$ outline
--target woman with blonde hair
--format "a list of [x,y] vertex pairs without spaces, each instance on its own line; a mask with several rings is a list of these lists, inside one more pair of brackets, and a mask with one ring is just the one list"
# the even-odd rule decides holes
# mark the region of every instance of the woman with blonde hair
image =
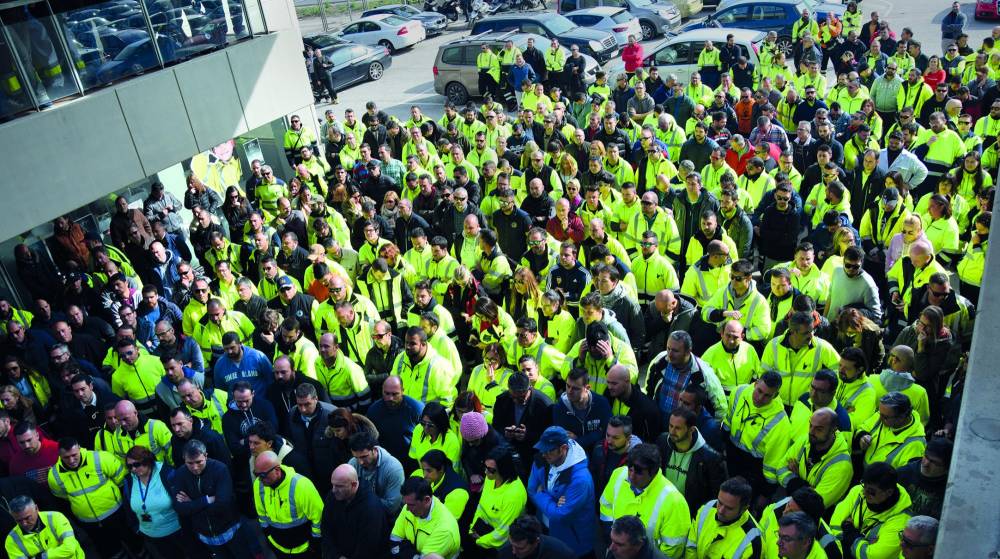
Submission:
[[876,370],[881,366],[885,356],[885,351],[882,339],[883,331],[880,326],[865,316],[857,308],[843,308],[839,313],[834,325],[836,333],[835,337],[830,341],[839,353],[849,347],[855,347],[861,349],[871,367]]
[[828,277],[832,277],[833,272],[838,268],[843,266],[843,255],[847,248],[851,246],[860,246],[859,239],[855,238],[853,229],[849,227],[840,227],[833,235],[831,253],[826,256],[826,259],[821,269],[821,273],[825,274]]
[[557,171],[562,184],[565,184],[569,181],[575,179],[579,176],[579,168],[576,160],[572,157],[563,157],[559,163]]
[[36,415],[36,411],[33,400],[24,396],[16,386],[12,385],[0,386],[0,403],[2,407],[7,413],[13,426],[24,421],[29,421],[36,425],[39,423]]
[[513,276],[512,288],[505,300],[505,310],[516,320],[525,317],[537,318],[540,305],[541,295],[537,280],[531,269],[523,266],[517,269]]
[[553,346],[561,352],[566,353],[571,349],[576,326],[576,321],[566,308],[566,298],[561,291],[549,289],[540,296],[540,312],[538,316],[538,333],[544,337],[546,342]]
[[532,156],[537,152],[542,151],[537,142],[531,140],[525,144],[520,163],[520,169],[528,169],[531,165]]
[[500,343],[492,343],[484,347],[482,354],[482,363],[474,368],[469,378],[467,387],[475,396],[481,404],[482,412],[488,421],[492,421],[492,413],[497,397],[506,391],[509,378],[515,372],[507,364],[507,353]]

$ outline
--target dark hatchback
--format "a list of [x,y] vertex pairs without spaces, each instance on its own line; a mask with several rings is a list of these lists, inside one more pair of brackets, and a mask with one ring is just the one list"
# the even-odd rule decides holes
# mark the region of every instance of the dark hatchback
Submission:
[[[577,45],[582,53],[587,54],[595,58],[602,65],[617,55],[619,49],[614,36],[606,32],[580,27],[564,16],[553,13],[540,13],[542,14],[522,15],[515,14],[494,16],[476,22],[470,34],[476,35],[486,32],[496,32],[515,31],[521,33],[532,33],[551,39],[556,38],[564,46]],[[542,52],[548,49],[548,45],[535,45]]]

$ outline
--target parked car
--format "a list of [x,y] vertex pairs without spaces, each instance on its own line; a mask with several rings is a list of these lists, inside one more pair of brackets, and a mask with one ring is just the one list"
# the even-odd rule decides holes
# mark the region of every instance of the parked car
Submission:
[[317,48],[322,49],[324,53],[332,46],[352,43],[337,35],[329,33],[322,33],[304,37],[303,40],[304,44],[315,49]]
[[1000,19],[1000,7],[998,4],[997,0],[977,0],[974,13],[974,19],[978,20],[987,19],[993,20]]
[[[97,78],[100,83],[109,83],[159,66],[153,47],[152,40],[148,37],[132,43],[119,52],[115,58],[102,64],[97,70]],[[165,61],[172,61],[179,57],[181,45],[170,37],[160,34],[157,38],[157,43]]]
[[391,14],[380,14],[363,18],[347,25],[336,34],[349,41],[361,44],[385,46],[392,53],[398,50],[412,46],[426,38],[426,31],[421,22],[414,20],[407,20]]
[[352,43],[337,43],[321,49],[323,53],[333,64],[329,71],[335,88],[340,91],[353,84],[368,81],[377,81],[384,75],[385,69],[391,66],[392,58],[387,48],[380,46],[361,45]]
[[[478,78],[479,74],[476,64],[476,59],[481,50],[481,45],[490,44],[495,52],[499,52],[503,47],[506,40],[511,40],[518,49],[526,49],[528,38],[533,38],[537,46],[546,46],[547,38],[535,34],[504,32],[490,32],[454,40],[440,46],[436,55],[433,68],[435,92],[446,97],[457,106],[465,105],[471,97],[481,97],[483,92],[479,90]],[[595,80],[595,75],[599,68],[598,62],[589,55],[581,54],[586,60],[584,82],[589,84]],[[563,45],[564,55],[570,56],[568,49]]]
[[420,21],[423,25],[428,36],[435,36],[441,34],[446,30],[448,23],[446,16],[436,12],[419,10],[413,6],[401,4],[393,4],[380,7],[363,12],[362,17],[367,17],[380,14],[392,14],[407,19]]
[[639,20],[623,8],[601,7],[578,10],[564,15],[579,26],[612,33],[620,47],[624,47],[627,43],[628,36],[632,35],[641,39],[643,35]]
[[[687,84],[690,80],[690,76],[699,69],[697,60],[706,40],[724,42],[726,34],[733,33],[736,44],[749,62],[755,65],[759,62],[758,54],[760,45],[767,34],[758,30],[736,29],[728,29],[724,31],[709,28],[689,31],[665,39],[651,46],[645,48],[646,56],[642,65],[648,67],[656,65],[661,76],[676,75],[679,82]],[[624,62],[619,60],[608,66],[607,71],[610,76],[624,71]]]
[[471,31],[472,36],[491,31],[498,32],[512,31],[541,35],[545,39],[536,46],[543,51],[548,48],[549,41],[554,38],[559,39],[561,45],[568,46],[576,44],[580,49],[581,53],[593,56],[599,63],[603,64],[618,54],[619,49],[614,37],[609,33],[580,27],[562,15],[554,13],[527,14],[506,14],[493,16],[476,22]]
[[97,37],[98,41],[94,42],[94,36],[89,34],[78,38],[84,46],[95,48],[101,51],[102,55],[105,60],[113,59],[119,53],[130,44],[144,39],[148,39],[149,35],[148,31],[137,29],[124,29],[124,30],[111,33],[102,34]]
[[657,36],[675,28],[680,24],[682,17],[689,17],[700,12],[703,6],[703,0],[674,0],[670,1],[638,0],[559,0],[556,5],[558,11],[565,15],[576,10],[602,6],[623,8],[639,19],[643,35],[643,40],[650,40]]
[[[788,57],[793,51],[792,28],[795,21],[799,19],[803,10],[808,9],[813,16],[834,14],[842,20],[846,8],[843,4],[813,3],[812,7],[802,0],[735,0],[727,6],[719,9],[703,20],[689,23],[680,29],[684,31],[715,27],[752,29],[766,32],[773,31],[778,34],[778,46]],[[720,35],[720,40],[724,41],[725,33]]]

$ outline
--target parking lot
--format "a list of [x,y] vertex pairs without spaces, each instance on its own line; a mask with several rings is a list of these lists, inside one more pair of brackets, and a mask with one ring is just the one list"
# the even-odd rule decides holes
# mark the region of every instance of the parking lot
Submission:
[[[409,106],[418,105],[427,114],[437,116],[442,113],[444,97],[434,92],[432,67],[439,46],[469,33],[469,26],[460,18],[457,22],[451,23],[446,33],[426,40],[412,48],[394,55],[392,65],[381,80],[356,85],[340,93],[340,104],[332,107],[340,115],[348,107],[363,111],[366,101],[375,101],[380,108],[395,116],[408,118]],[[884,19],[888,19],[897,32],[908,25],[924,43],[926,52],[936,52],[940,47],[940,21],[948,9],[948,3],[914,2],[905,3],[899,0],[865,0],[860,8],[866,16],[872,11],[878,11]],[[962,10],[968,15],[967,29],[972,39],[969,43],[978,46],[992,27],[993,23],[973,21],[972,14],[975,4],[965,3]],[[301,24],[305,36],[321,30],[317,21],[303,20]],[[332,106],[327,104],[316,106],[320,112]],[[650,45],[661,39],[643,43],[648,52]],[[719,30],[719,40],[724,41],[725,31]],[[707,10],[696,17],[708,15]]]

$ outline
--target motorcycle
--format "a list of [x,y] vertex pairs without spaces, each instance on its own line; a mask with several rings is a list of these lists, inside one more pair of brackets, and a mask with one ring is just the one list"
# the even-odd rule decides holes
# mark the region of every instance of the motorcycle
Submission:
[[494,4],[489,3],[482,0],[474,0],[472,4],[469,16],[471,22],[475,23],[477,21],[482,18],[494,15],[502,11],[507,4],[507,1],[501,0]]
[[459,14],[459,0],[425,0],[423,10],[436,12],[446,16],[452,22],[457,21]]

